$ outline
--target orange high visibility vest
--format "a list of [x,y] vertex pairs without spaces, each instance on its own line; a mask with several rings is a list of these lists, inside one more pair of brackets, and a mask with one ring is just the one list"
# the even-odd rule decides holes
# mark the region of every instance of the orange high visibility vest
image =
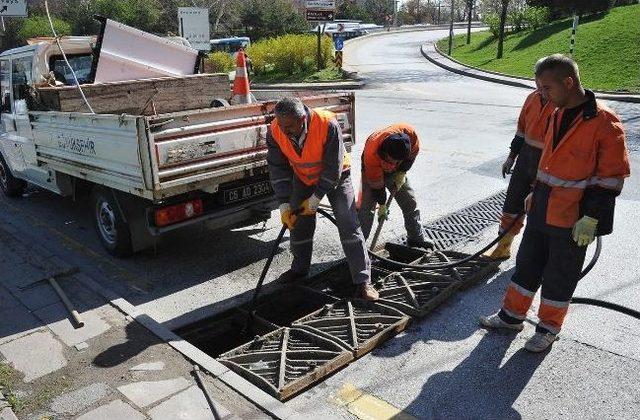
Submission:
[[419,151],[420,146],[418,137],[413,127],[408,124],[402,123],[398,123],[377,131],[371,134],[366,141],[363,153],[363,177],[372,189],[379,189],[384,187],[384,174],[395,172],[400,164],[393,164],[386,161],[380,157],[379,150],[386,138],[393,134],[397,134],[404,133],[411,139],[411,158],[415,158]]
[[[307,135],[300,155],[297,151],[291,140],[280,128],[276,118],[272,122],[270,126],[271,134],[282,152],[287,158],[295,174],[305,185],[309,186],[318,185],[324,167],[323,160],[324,147],[327,139],[330,122],[335,119],[335,114],[331,112],[319,109],[310,111],[310,118],[307,128]],[[345,151],[343,165],[343,171],[350,168],[350,155]]]
[[544,147],[544,137],[548,119],[553,113],[555,106],[549,101],[543,105],[541,95],[539,90],[534,90],[527,98],[523,106],[519,117],[516,135],[522,137],[529,146],[542,150]]
[[548,200],[546,219],[548,225],[563,228],[571,228],[580,217],[580,206],[586,187],[597,186],[617,191],[621,190],[624,184],[624,178],[629,176],[630,169],[623,125],[613,112],[597,101],[597,112],[595,116],[586,120],[581,112],[569,130],[554,149],[553,140],[562,120],[563,110],[557,108],[550,120],[545,136],[545,143],[537,174],[537,181],[549,185],[551,189]]

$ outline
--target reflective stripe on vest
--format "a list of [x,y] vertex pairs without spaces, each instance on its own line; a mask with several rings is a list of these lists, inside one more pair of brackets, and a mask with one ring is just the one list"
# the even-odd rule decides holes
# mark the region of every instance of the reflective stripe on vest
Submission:
[[588,180],[581,180],[577,181],[573,180],[565,180],[554,176],[544,171],[539,169],[537,173],[537,180],[550,186],[555,187],[585,189],[588,184]]
[[544,142],[536,140],[528,136],[525,136],[524,139],[527,144],[532,147],[539,149],[543,149],[544,147]]

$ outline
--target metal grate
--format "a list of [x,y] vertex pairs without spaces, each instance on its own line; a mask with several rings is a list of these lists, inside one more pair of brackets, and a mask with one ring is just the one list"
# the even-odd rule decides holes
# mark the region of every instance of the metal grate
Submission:
[[359,357],[369,352],[380,343],[405,329],[411,319],[400,311],[375,303],[358,300],[328,304],[320,310],[295,322],[294,326],[307,330],[334,341],[343,347],[353,352],[355,357]]
[[353,354],[333,341],[308,331],[296,327],[290,328],[285,327],[262,337],[257,337],[251,342],[220,356],[219,361],[237,373],[277,398],[284,400],[290,397],[350,362],[353,358]]
[[502,206],[506,196],[506,190],[480,201],[468,207],[429,223],[424,226],[426,236],[434,242],[437,249],[444,250],[463,245],[476,238],[483,231],[494,224],[499,222],[502,212]]

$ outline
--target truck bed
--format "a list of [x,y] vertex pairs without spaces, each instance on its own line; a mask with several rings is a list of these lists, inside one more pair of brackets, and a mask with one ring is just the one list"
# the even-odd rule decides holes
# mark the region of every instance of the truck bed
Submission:
[[[266,135],[276,102],[264,102],[255,104],[167,113],[153,116],[142,116],[56,112],[30,112],[38,162],[46,164],[53,170],[152,200],[157,201],[198,189],[208,192],[217,192],[221,184],[251,177],[257,172],[263,172],[266,165]],[[336,113],[343,130],[345,141],[349,149],[353,141],[355,109],[354,95],[350,94],[332,94],[301,98],[309,107],[326,109]]]

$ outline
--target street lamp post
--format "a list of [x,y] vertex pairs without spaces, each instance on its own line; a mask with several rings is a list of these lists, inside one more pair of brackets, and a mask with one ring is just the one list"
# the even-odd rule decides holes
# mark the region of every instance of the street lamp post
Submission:
[[474,0],[468,0],[468,18],[467,39],[467,45],[469,45],[471,41],[471,28],[472,16],[473,12]]
[[453,42],[453,38],[454,30],[453,32],[454,22],[454,12],[455,2],[454,0],[450,0],[451,2],[451,8],[450,25],[449,38],[448,55],[451,56],[452,52]]

